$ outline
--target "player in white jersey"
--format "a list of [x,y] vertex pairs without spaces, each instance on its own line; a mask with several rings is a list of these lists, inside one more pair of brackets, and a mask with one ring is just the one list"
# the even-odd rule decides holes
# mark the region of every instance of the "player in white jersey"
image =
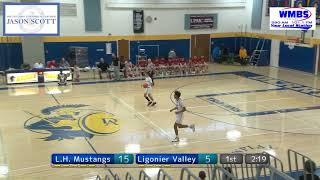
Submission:
[[60,73],[59,73],[57,78],[58,80],[58,84],[59,86],[63,86],[67,85],[67,81],[68,75],[63,73],[62,69],[61,71],[60,69]]
[[151,78],[149,73],[146,73],[146,77],[145,81],[147,82],[145,82],[147,85],[147,87],[145,87],[145,91],[144,96],[145,98],[148,102],[148,106],[151,106],[149,105],[153,106],[157,103],[156,102],[153,97],[152,94],[152,89],[153,83],[152,78]]
[[174,125],[174,129],[176,136],[176,138],[171,142],[179,142],[178,129],[179,128],[188,128],[192,129],[193,132],[195,132],[195,126],[194,124],[188,125],[184,125],[183,122],[183,114],[185,110],[186,112],[186,107],[185,107],[181,98],[180,99],[181,93],[179,91],[175,91],[174,93],[174,97],[176,101],[176,107],[175,107],[169,111],[171,112],[175,110],[176,117],[176,121]]

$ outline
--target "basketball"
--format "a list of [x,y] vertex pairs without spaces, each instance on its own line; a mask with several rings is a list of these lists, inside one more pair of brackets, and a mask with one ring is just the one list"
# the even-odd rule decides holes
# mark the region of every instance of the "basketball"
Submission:
[[144,83],[143,86],[143,88],[148,88],[148,84],[146,83]]

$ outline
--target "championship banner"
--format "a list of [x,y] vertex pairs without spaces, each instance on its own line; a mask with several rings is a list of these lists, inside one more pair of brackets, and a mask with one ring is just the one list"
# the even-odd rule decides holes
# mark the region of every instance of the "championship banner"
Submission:
[[133,27],[134,33],[144,33],[144,11],[142,10],[133,10]]
[[59,30],[60,26],[59,7],[59,3],[15,3],[3,2],[3,28],[4,32],[3,32],[5,36],[58,36],[60,32]]
[[27,72],[25,73],[10,73],[6,74],[7,80],[7,84],[11,84],[24,83],[31,83],[38,82],[38,76],[37,72]]
[[271,15],[270,14],[270,7],[290,7],[291,5],[291,0],[268,0],[267,3],[266,17],[267,16]]
[[185,17],[185,28],[186,30],[195,29],[215,29],[217,28],[217,24],[218,16],[217,14],[186,14]]
[[[58,73],[59,75],[60,71],[45,71],[47,72],[43,72],[44,80],[44,82],[57,82],[58,80]],[[69,76],[67,78],[68,81],[71,81],[72,79],[72,75],[69,73],[72,73],[68,70],[63,71],[64,74],[69,74]]]
[[295,0],[294,3],[294,7],[309,7],[311,4],[312,3],[311,0]]

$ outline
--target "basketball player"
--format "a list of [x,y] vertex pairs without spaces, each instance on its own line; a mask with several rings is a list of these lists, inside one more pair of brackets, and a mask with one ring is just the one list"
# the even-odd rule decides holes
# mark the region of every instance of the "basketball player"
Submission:
[[148,59],[146,70],[146,73],[148,73],[150,78],[152,79],[152,84],[153,82],[152,86],[154,86],[155,82],[154,81],[154,77],[155,65],[152,61],[151,59]]
[[65,75],[61,69],[60,72],[58,75],[58,85],[60,86],[67,85],[67,77],[68,77],[66,73]]
[[145,98],[148,102],[147,106],[151,106],[149,105],[153,106],[156,105],[156,101],[154,101],[154,99],[151,93],[152,93],[152,90],[153,82],[150,76],[150,74],[148,71],[146,74],[146,79],[145,79],[147,86],[145,89],[144,98],[145,96]]
[[195,126],[194,124],[188,125],[183,125],[183,114],[185,110],[186,112],[186,107],[185,107],[181,98],[180,99],[181,94],[180,91],[175,91],[174,93],[174,97],[176,101],[176,107],[170,110],[170,112],[171,112],[175,110],[176,117],[176,121],[174,125],[174,129],[176,137],[172,142],[179,142],[178,129],[179,128],[188,128],[192,129],[193,132],[195,132]]

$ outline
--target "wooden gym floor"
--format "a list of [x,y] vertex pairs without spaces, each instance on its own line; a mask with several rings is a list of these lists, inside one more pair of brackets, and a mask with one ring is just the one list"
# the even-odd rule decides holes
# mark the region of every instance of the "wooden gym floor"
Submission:
[[[143,96],[142,81],[133,81],[113,83],[84,83],[60,88],[53,84],[49,84],[44,87],[33,85],[0,90],[0,178],[7,179],[90,179],[98,174],[105,175],[106,169],[55,169],[50,167],[50,157],[52,153],[139,153],[219,153],[242,152],[259,152],[266,151],[277,156],[287,165],[286,149],[293,149],[310,157],[319,163],[320,159],[319,145],[320,141],[320,99],[315,91],[320,85],[318,77],[293,71],[267,67],[251,67],[229,66],[210,64],[210,70],[212,74],[203,76],[163,79],[156,79],[153,94],[158,104],[154,107],[147,107]],[[170,96],[175,89],[179,89],[182,93],[182,97],[188,110],[185,114],[185,124],[195,123],[196,127],[195,134],[188,130],[180,130],[181,143],[175,144],[170,141],[174,137],[173,124],[176,116],[168,110],[174,106],[171,101]],[[180,171],[176,169],[167,169],[176,178]],[[112,172],[117,173],[123,176],[123,172],[128,169],[112,169]],[[145,169],[148,174],[155,175],[155,169]],[[101,120],[105,118],[110,120],[108,124]],[[129,171],[136,175],[139,169]]]

